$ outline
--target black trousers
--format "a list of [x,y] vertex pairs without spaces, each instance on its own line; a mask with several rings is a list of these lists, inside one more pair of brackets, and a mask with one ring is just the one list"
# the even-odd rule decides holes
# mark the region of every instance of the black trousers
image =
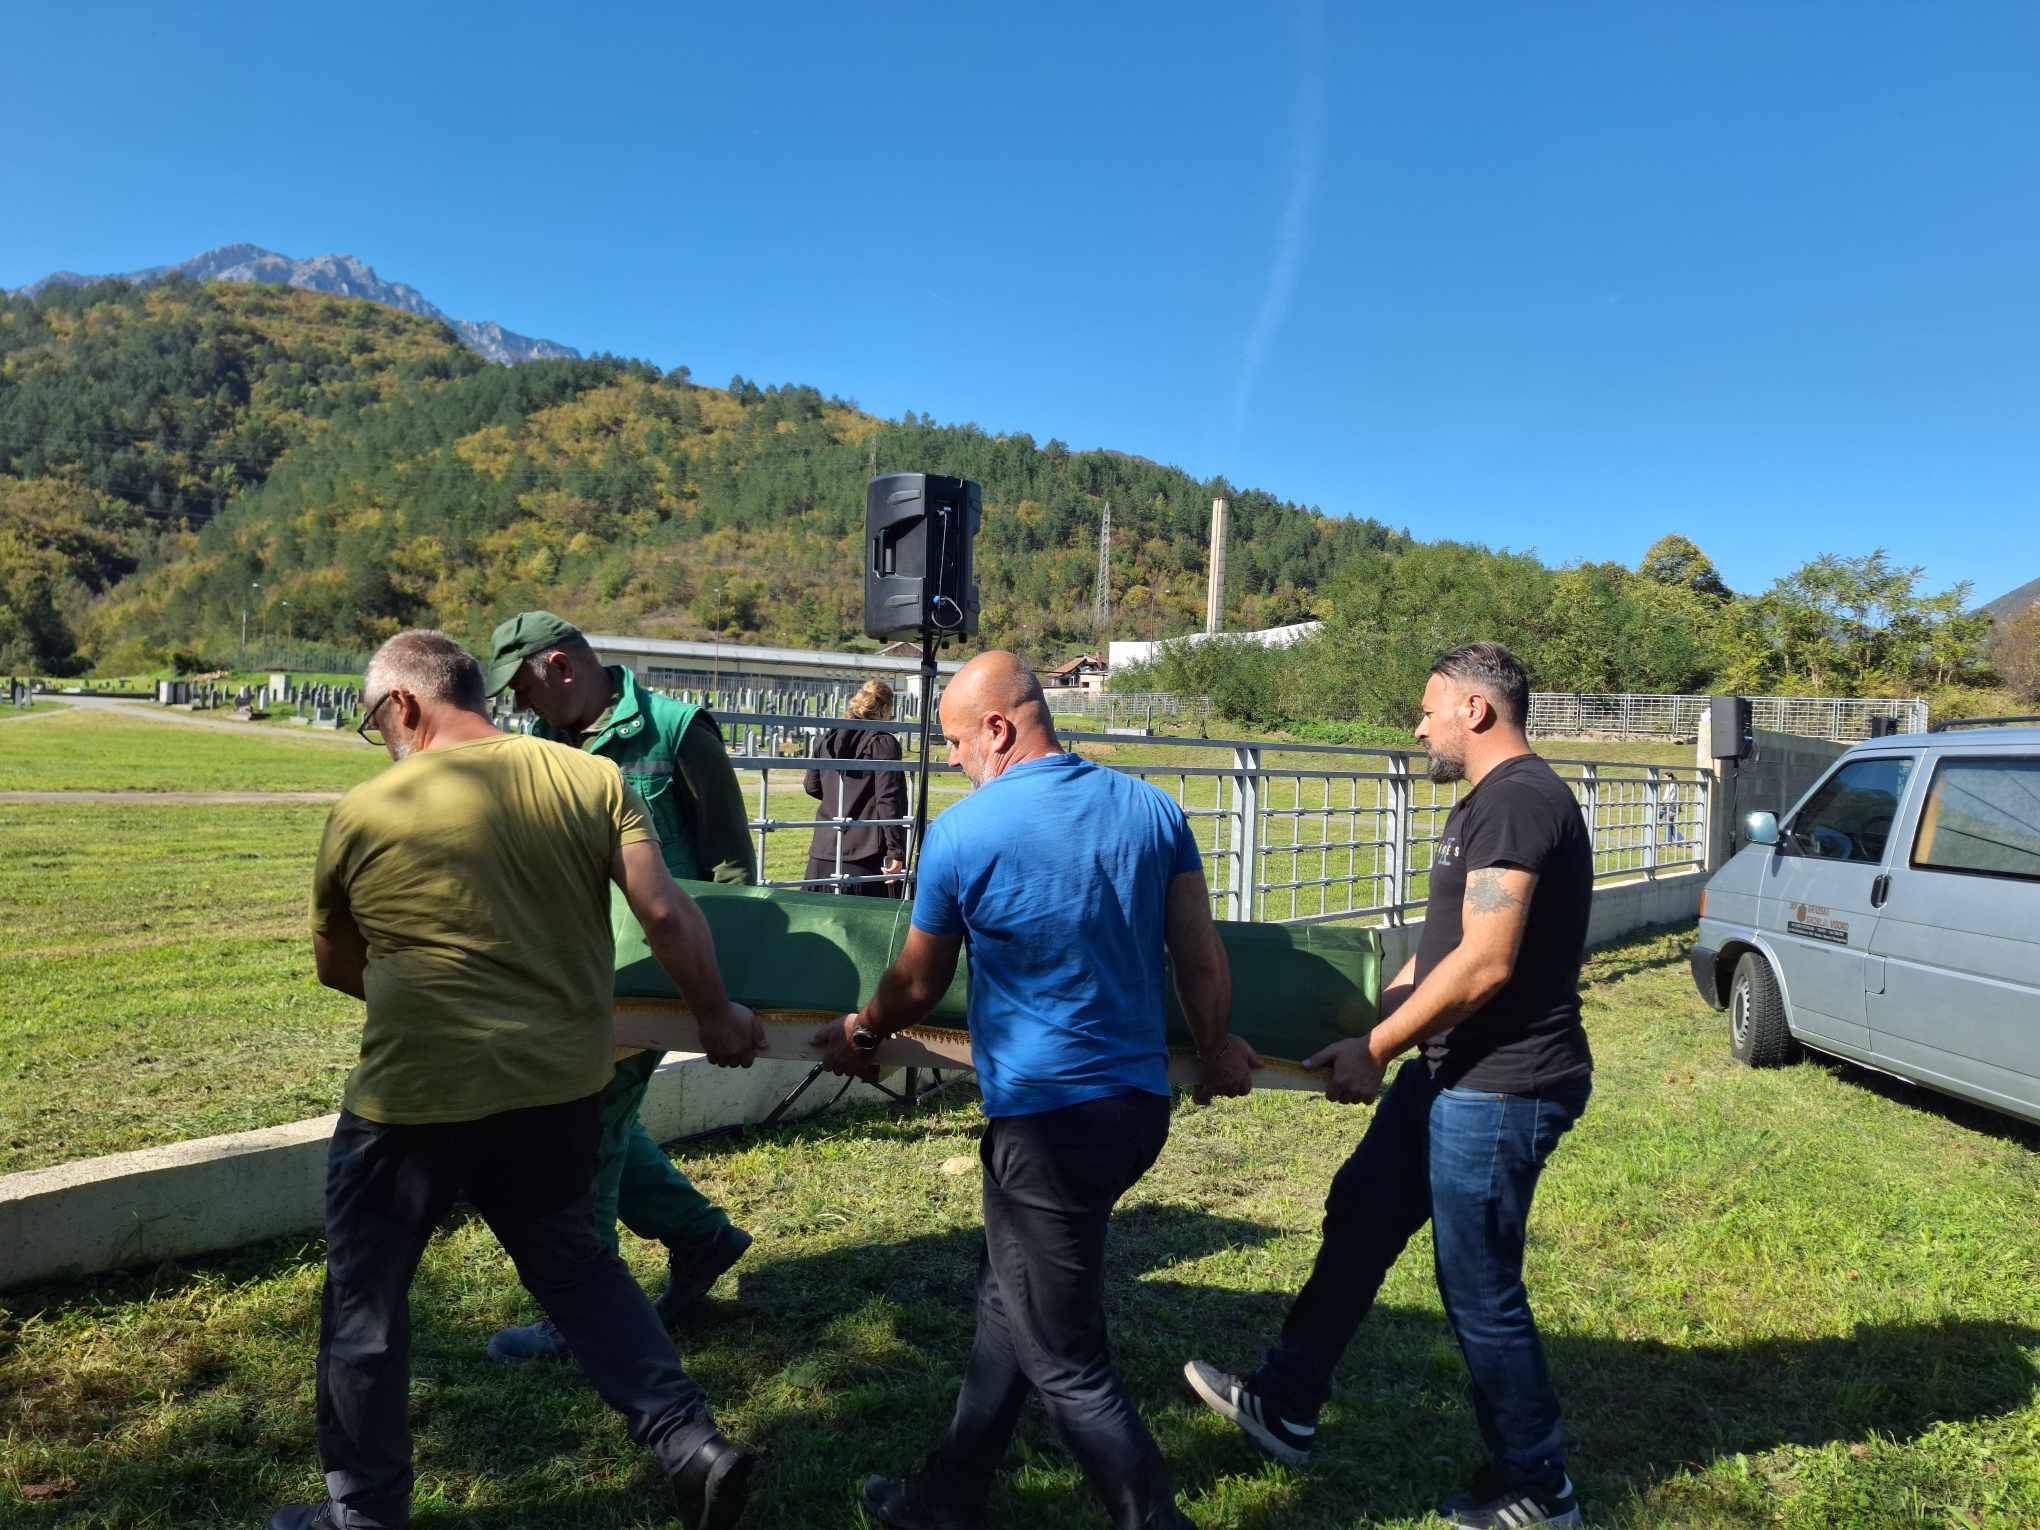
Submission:
[[596,1237],[591,1199],[599,1131],[599,1096],[561,1105],[513,1111],[466,1123],[393,1127],[342,1112],[329,1148],[326,1215],[328,1250],[317,1373],[319,1448],[328,1491],[344,1530],[386,1530],[408,1524],[413,1469],[408,1414],[410,1343],[408,1291],[429,1236],[460,1196],[476,1206],[516,1265],[520,1279],[557,1325],[603,1398],[626,1418],[633,1439],[651,1448],[669,1473],[683,1465],[715,1429],[704,1394],[688,1376],[647,1298],[618,1256]]
[[1058,1432],[1116,1525],[1131,1530],[1150,1523],[1175,1524],[1172,1486],[1158,1447],[1140,1419],[1109,1354],[1103,1307],[1104,1252],[1112,1205],[1152,1166],[1167,1138],[1171,1103],[1166,1097],[1130,1092],[1047,1113],[991,1119],[981,1141],[985,1235],[979,1273],[975,1338],[951,1427],[928,1461],[931,1485],[961,1511],[980,1507],[1007,1449],[1029,1389],[1037,1392]]

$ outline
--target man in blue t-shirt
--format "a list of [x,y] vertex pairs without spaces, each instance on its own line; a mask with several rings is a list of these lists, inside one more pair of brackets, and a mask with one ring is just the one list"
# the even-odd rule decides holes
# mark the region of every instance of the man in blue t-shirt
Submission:
[[931,825],[920,858],[911,931],[866,1008],[817,1033],[836,1073],[858,1074],[884,1037],[923,1020],[952,982],[961,945],[970,944],[969,1028],[988,1124],[982,1138],[984,1232],[975,1341],[951,1426],[919,1474],[867,1480],[865,1510],[893,1530],[947,1530],[976,1523],[1031,1387],[1120,1530],[1178,1530],[1190,1523],[1175,1506],[1168,1471],[1108,1356],[1102,1296],[1105,1235],[1111,1208],[1158,1158],[1171,1110],[1164,1025],[1168,958],[1201,1064],[1197,1098],[1247,1094],[1258,1056],[1229,1032],[1230,970],[1211,917],[1199,852],[1181,808],[1158,789],[1063,752],[1038,683],[1014,655],[994,650],[967,663],[944,692],[939,715],[952,758],[977,790]]

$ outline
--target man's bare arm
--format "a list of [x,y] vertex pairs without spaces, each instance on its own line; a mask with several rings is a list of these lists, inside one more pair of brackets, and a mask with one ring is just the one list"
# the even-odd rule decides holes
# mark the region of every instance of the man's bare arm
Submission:
[[1406,964],[1383,999],[1383,1017],[1366,1037],[1337,1042],[1304,1060],[1306,1067],[1330,1067],[1327,1097],[1338,1103],[1365,1103],[1378,1095],[1387,1065],[1404,1050],[1474,1014],[1506,984],[1514,970],[1536,875],[1511,868],[1489,868],[1469,872],[1462,907],[1462,940],[1414,989],[1414,957]]
[[1370,1035],[1370,1053],[1383,1065],[1403,1051],[1475,1013],[1506,985],[1514,971],[1537,878],[1534,872],[1498,867],[1469,871],[1462,902],[1462,941]]
[[711,932],[697,905],[674,883],[655,841],[647,840],[619,847],[612,860],[611,873],[644,933],[651,952],[675,983],[697,1021],[705,1054],[718,1066],[748,1066],[767,1042],[761,1025],[749,1009],[730,1000],[717,964]]
[[900,953],[882,976],[871,1000],[856,1017],[862,1024],[884,1036],[921,1023],[946,994],[954,978],[962,944],[961,935],[934,935],[911,925]]
[[365,940],[350,915],[343,910],[329,915],[327,931],[313,934],[316,973],[321,984],[359,999],[365,999],[365,970],[367,951]]
[[1167,892],[1166,939],[1185,1019],[1200,1057],[1215,1056],[1223,1047],[1228,1034],[1232,994],[1229,960],[1210,913],[1208,886],[1202,872],[1185,872],[1172,879]]
[[1177,993],[1200,1062],[1200,1075],[1194,1094],[1204,1104],[1214,1095],[1243,1096],[1252,1089],[1252,1070],[1261,1064],[1257,1052],[1229,1032],[1232,992],[1229,959],[1210,913],[1210,894],[1203,872],[1184,872],[1172,879],[1167,892],[1165,937],[1173,966]]
[[861,1029],[886,1037],[924,1021],[946,993],[953,980],[963,942],[962,935],[934,935],[910,924],[902,950],[882,975],[870,1001],[860,1011],[848,1013],[817,1028],[811,1043],[822,1052],[825,1065],[838,1076],[876,1077],[868,1057],[854,1046],[853,1035]]

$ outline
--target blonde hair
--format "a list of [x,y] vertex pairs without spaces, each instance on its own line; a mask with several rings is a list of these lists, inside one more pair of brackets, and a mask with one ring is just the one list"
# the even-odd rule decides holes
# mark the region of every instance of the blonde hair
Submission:
[[894,691],[885,681],[873,679],[865,682],[847,705],[847,714],[855,719],[866,720],[892,717],[894,705]]

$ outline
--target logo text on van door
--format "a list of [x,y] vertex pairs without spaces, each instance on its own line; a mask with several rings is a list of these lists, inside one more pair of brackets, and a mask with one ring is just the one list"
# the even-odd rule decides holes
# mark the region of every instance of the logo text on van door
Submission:
[[1833,917],[1830,911],[1824,908],[1801,903],[1794,906],[1786,927],[1789,933],[1824,942],[1847,945],[1850,938],[1848,924]]

